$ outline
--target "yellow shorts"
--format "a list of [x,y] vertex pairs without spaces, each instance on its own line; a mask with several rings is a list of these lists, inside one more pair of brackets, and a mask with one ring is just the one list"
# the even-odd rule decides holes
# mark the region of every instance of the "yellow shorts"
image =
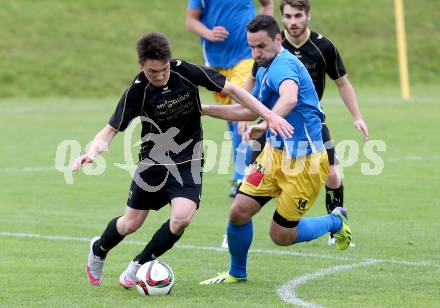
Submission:
[[[226,76],[227,80],[243,88],[246,80],[248,76],[251,72],[254,61],[253,59],[245,59],[236,64],[234,67],[227,69],[214,69],[219,73]],[[222,104],[231,104],[231,98],[221,93],[217,92],[213,92],[214,98],[214,102]]]
[[268,196],[277,198],[277,205],[276,210],[282,217],[289,221],[298,221],[311,206],[317,198],[321,187],[329,173],[329,163],[326,151],[305,156],[306,157],[290,158],[285,151],[274,148],[267,144],[256,160],[255,164],[251,166],[248,174],[240,187],[240,191],[251,196]]

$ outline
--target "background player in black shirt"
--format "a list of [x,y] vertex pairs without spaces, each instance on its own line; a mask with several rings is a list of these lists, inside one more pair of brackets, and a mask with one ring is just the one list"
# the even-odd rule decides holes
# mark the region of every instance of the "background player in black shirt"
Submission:
[[117,133],[125,130],[133,118],[142,117],[142,141],[139,164],[133,178],[124,215],[112,219],[100,237],[91,239],[87,268],[88,277],[92,285],[99,286],[102,281],[102,270],[107,253],[127,236],[142,226],[150,210],[158,210],[167,204],[171,204],[171,218],[161,226],[141,253],[134,258],[119,278],[119,284],[127,289],[136,285],[136,272],[141,265],[162,255],[175,244],[191,221],[200,202],[201,186],[201,175],[203,167],[201,109],[198,86],[202,86],[211,91],[221,92],[231,97],[240,104],[265,118],[270,124],[271,130],[284,136],[292,134],[292,127],[281,117],[273,113],[243,89],[227,81],[224,76],[209,69],[180,60],[171,60],[171,50],[167,40],[161,33],[149,33],[140,38],[137,44],[138,59],[141,71],[121,97],[114,113],[107,124],[95,137],[89,151],[75,160],[72,166],[73,172],[77,172],[82,165],[93,162],[94,158],[107,148]]
[[[321,100],[325,87],[325,82],[326,74],[335,81],[341,97],[348,110],[352,113],[355,128],[362,132],[364,140],[368,140],[368,130],[367,125],[363,119],[354,90],[348,79],[344,65],[338,51],[331,41],[317,32],[311,31],[308,24],[310,19],[310,4],[308,0],[280,0],[280,7],[284,28],[282,45],[293,54],[304,64],[312,78],[317,93],[320,100]],[[324,122],[322,128],[323,140],[326,146],[330,164],[330,173],[326,180],[326,209],[329,214],[335,207],[343,207],[343,187],[342,180],[337,173],[335,151],[329,132],[328,128]],[[331,236],[328,244],[334,244],[334,240]],[[251,163],[255,158],[258,153],[253,153]],[[255,75],[257,68],[254,64],[253,77]],[[253,86],[248,84],[246,87],[248,89]],[[260,139],[260,144],[265,141]]]

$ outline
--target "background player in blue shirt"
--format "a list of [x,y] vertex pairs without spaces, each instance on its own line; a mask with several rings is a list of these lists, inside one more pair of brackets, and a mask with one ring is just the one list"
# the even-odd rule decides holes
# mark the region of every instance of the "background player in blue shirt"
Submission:
[[[246,41],[246,27],[249,22],[255,15],[255,7],[252,0],[189,0],[187,12],[186,25],[189,30],[200,36],[205,65],[226,76],[228,80],[242,87],[243,87],[247,77],[251,70],[253,62],[252,58],[251,51]],[[248,162],[250,155],[250,148],[241,143],[242,139],[237,130],[237,122],[228,122],[228,127],[232,134],[234,165],[234,172],[229,196],[234,197],[237,191],[239,185],[244,175],[244,170]],[[273,15],[273,5],[272,0],[259,0],[261,7],[260,13],[269,15]],[[228,104],[232,103],[231,98],[221,93],[214,92],[214,100],[219,103]],[[237,149],[241,155],[246,157],[237,157]]]
[[[345,209],[338,207],[330,214],[320,217],[301,218],[315,201],[329,171],[328,157],[322,141],[321,122],[324,116],[319,106],[319,101],[310,76],[303,64],[281,46],[282,39],[278,25],[273,17],[261,15],[256,17],[249,23],[247,39],[253,53],[253,57],[260,67],[257,73],[256,83],[253,93],[263,104],[279,115],[284,117],[294,128],[294,136],[283,138],[267,133],[267,143],[242,184],[230,210],[230,218],[227,228],[227,234],[231,259],[229,271],[211,279],[201,282],[201,284],[233,283],[247,280],[247,255],[252,241],[253,233],[252,217],[272,198],[277,198],[277,203],[270,229],[270,237],[275,244],[285,246],[310,241],[330,232],[335,233],[336,249],[347,250],[351,240],[351,232],[347,222],[347,213]],[[210,105],[203,108],[205,114],[230,120],[239,120],[256,119],[255,114],[239,106],[216,106]],[[265,121],[250,127],[248,134],[253,140],[266,132],[267,125]]]

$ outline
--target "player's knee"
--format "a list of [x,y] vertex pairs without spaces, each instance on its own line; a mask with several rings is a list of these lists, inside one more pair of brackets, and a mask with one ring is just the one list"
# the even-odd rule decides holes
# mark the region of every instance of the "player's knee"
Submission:
[[237,204],[235,204],[231,207],[230,212],[230,221],[234,224],[241,224],[247,222],[250,218],[251,216],[245,208]]
[[290,235],[283,233],[271,231],[270,234],[271,239],[276,245],[281,246],[288,246],[292,245],[293,241],[292,237]]
[[327,186],[334,188],[337,188],[341,183],[341,178],[340,178],[336,168],[335,166],[331,166],[329,173],[327,177],[326,182]]
[[171,218],[170,221],[170,228],[171,232],[176,233],[174,234],[179,234],[184,231],[187,226],[191,223],[191,217],[178,217],[174,218]]
[[328,177],[331,178],[335,179],[339,179],[339,176],[338,171],[336,165],[332,165],[334,166],[330,166],[329,171]]
[[119,227],[121,227],[119,231],[121,234],[121,235],[125,236],[132,233],[136,232],[142,225],[142,223],[135,219],[132,219],[128,220],[123,220],[121,226]]

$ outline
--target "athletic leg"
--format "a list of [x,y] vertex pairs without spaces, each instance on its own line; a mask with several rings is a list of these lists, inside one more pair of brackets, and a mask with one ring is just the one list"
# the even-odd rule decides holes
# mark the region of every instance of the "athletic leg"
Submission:
[[229,247],[230,259],[230,268],[228,272],[222,273],[218,276],[201,282],[200,284],[205,285],[223,283],[233,283],[247,280],[247,272],[246,268],[248,252],[253,238],[253,232],[252,217],[263,207],[255,199],[239,192],[234,200],[230,210],[230,219],[227,228],[227,235]]
[[325,123],[322,126],[322,132],[323,141],[327,151],[330,167],[330,171],[326,179],[326,207],[327,213],[331,213],[336,207],[343,207],[343,187],[342,180],[338,174],[337,165],[337,160],[333,143],[330,135],[329,130]]
[[86,271],[89,279],[92,285],[99,286],[102,282],[104,261],[108,252],[114,247],[122,241],[125,236],[136,231],[140,227],[141,227],[148,214],[148,210],[139,210],[128,207],[127,206],[123,216],[114,218],[109,222],[106,228],[100,237],[96,237],[91,240],[90,245],[88,260]]
[[171,212],[170,219],[165,222],[156,232],[140,254],[137,255],[130,263],[125,271],[120,276],[119,281],[120,285],[126,288],[133,287],[136,283],[136,273],[140,266],[159,257],[172,248],[175,243],[180,239],[185,229],[190,223],[197,209],[197,205],[194,201],[181,197],[171,199]]

